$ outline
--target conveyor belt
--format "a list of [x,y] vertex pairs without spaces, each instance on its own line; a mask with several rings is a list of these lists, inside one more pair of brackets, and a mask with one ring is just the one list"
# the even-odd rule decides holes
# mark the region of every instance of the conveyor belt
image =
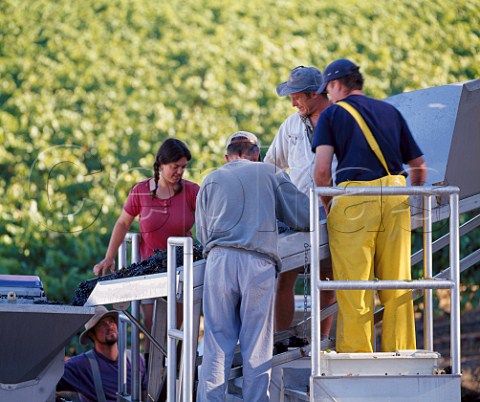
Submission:
[[0,303],[0,320],[2,327],[0,334],[0,401],[18,401],[43,402],[50,397],[63,373],[65,346],[75,334],[94,313],[94,308],[88,307],[78,307],[63,305],[12,303]]
[[[155,274],[129,278],[124,278],[98,282],[89,297],[85,305],[90,306],[125,302],[129,301],[163,297],[167,296],[167,273]],[[309,247],[310,241],[308,232],[298,232],[288,231],[279,235],[279,249],[282,260],[282,271],[287,271],[303,266],[305,259],[305,244]],[[194,263],[194,290],[196,299],[201,298],[201,288],[203,285],[203,280],[205,264],[205,260],[201,260]],[[321,247],[320,254],[322,258],[327,258],[329,255],[328,245],[326,244]],[[183,283],[183,267],[179,267],[179,285],[178,290],[181,294]],[[326,229],[324,224],[321,229],[325,231],[324,239],[326,237]]]

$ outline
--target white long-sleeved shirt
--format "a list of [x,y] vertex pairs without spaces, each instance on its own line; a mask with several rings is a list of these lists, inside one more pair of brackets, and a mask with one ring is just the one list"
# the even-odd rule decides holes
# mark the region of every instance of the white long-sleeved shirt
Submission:
[[313,171],[314,170],[315,156],[311,149],[311,145],[307,135],[305,123],[301,119],[299,113],[295,113],[287,118],[281,125],[270,146],[264,159],[265,162],[273,164],[278,168],[284,170],[289,168],[289,173],[292,183],[296,185],[298,189],[308,196],[309,189],[314,186]]

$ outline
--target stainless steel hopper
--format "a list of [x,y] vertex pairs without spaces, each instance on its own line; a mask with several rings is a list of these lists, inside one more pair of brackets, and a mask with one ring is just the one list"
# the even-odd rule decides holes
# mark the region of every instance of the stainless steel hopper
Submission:
[[43,402],[47,401],[55,390],[56,385],[63,373],[64,347],[75,334],[94,313],[94,307],[78,307],[59,305],[0,303],[0,401],[16,401]]
[[480,79],[462,83],[452,84],[435,87],[399,94],[385,100],[398,108],[406,120],[416,140],[424,153],[428,169],[427,184],[432,185],[440,184],[460,187],[460,200],[480,194]]

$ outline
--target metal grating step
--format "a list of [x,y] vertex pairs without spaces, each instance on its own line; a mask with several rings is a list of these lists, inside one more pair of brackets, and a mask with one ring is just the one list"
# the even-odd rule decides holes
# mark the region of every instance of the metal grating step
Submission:
[[281,392],[284,397],[279,399],[285,402],[304,401],[310,401],[309,388],[310,377],[311,371],[309,367],[304,367],[300,368],[294,367],[286,367],[282,369],[282,383]]
[[310,401],[310,396],[305,391],[301,391],[296,389],[285,388],[283,392],[283,402],[289,402],[306,401]]

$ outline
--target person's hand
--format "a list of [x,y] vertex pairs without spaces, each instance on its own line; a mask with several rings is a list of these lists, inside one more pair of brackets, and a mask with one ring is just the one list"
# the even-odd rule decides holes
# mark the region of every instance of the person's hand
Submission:
[[114,274],[115,266],[115,259],[106,257],[101,261],[94,266],[93,269],[93,273],[97,276],[104,276],[107,272],[108,268],[112,274],[113,272]]

